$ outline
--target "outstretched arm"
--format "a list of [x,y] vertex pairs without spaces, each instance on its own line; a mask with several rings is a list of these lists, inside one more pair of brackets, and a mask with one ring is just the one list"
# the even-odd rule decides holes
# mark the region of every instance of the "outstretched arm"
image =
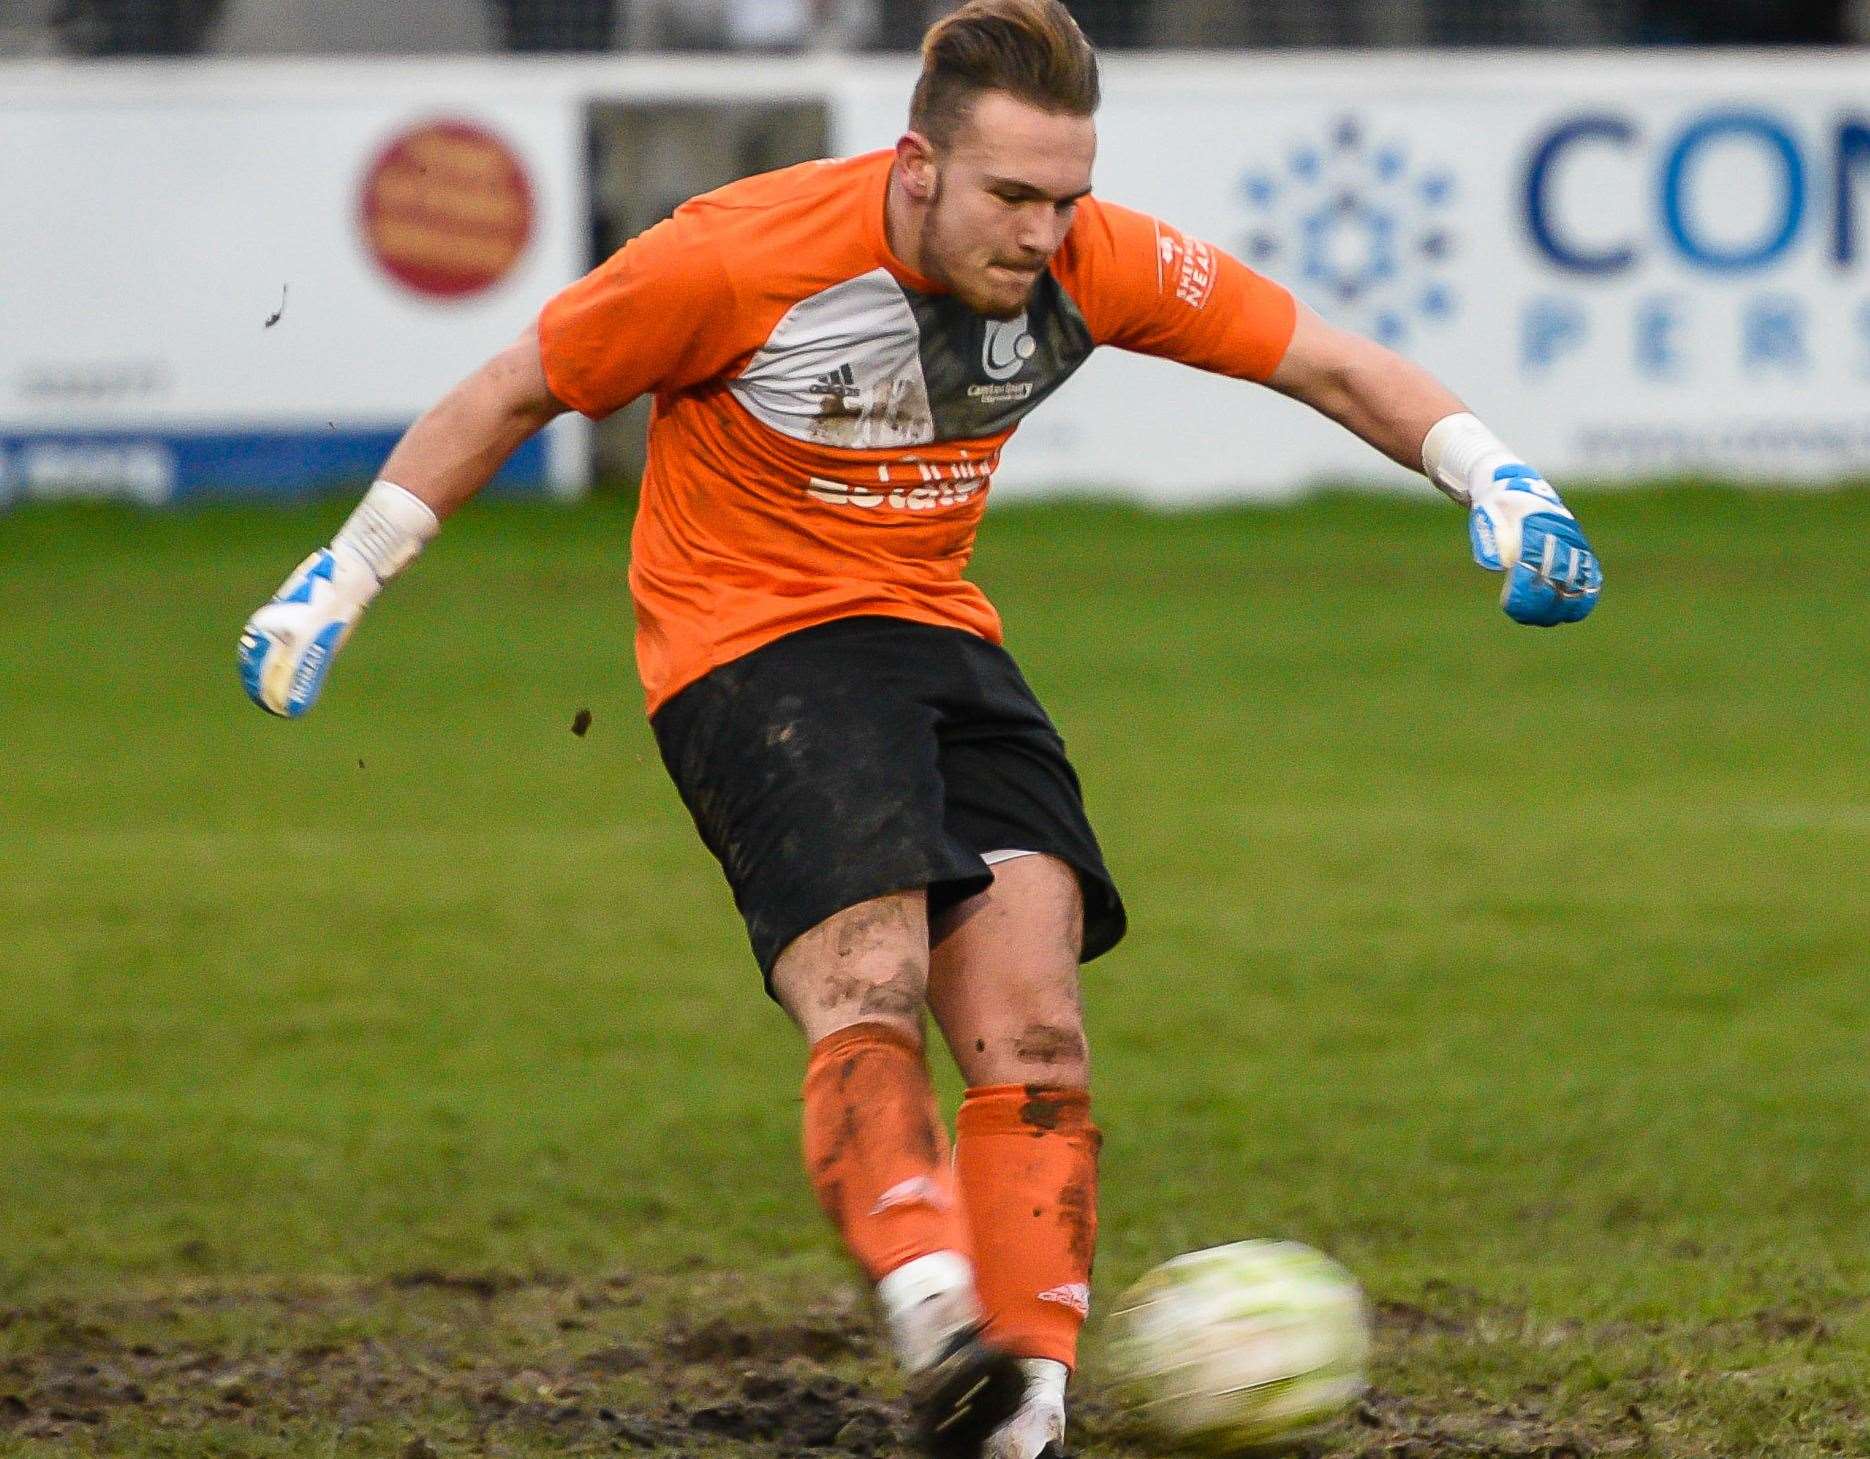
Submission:
[[252,701],[273,714],[295,718],[313,707],[332,660],[368,604],[387,581],[411,562],[438,530],[440,521],[484,487],[520,444],[567,407],[553,396],[544,376],[536,330],[531,329],[454,388],[410,427],[387,461],[380,476],[328,547],[311,554],[248,622],[238,643],[242,682]]
[[380,476],[418,498],[441,520],[485,486],[520,445],[568,407],[553,396],[544,375],[536,326],[531,328],[450,391],[411,426],[385,463]]
[[1467,407],[1428,371],[1374,341],[1327,324],[1314,312],[1300,303],[1294,333],[1279,366],[1266,382],[1273,388],[1308,405],[1349,430],[1393,460],[1416,472],[1424,469],[1423,446],[1431,427],[1445,418],[1466,412]]
[[1437,487],[1470,509],[1470,530],[1475,559],[1483,566],[1506,574],[1501,606],[1516,621],[1543,626],[1582,619],[1596,604],[1603,578],[1594,553],[1557,493],[1467,410],[1460,400],[1423,368],[1366,338],[1332,327],[1302,305],[1285,356],[1265,383],[1325,414],[1401,465],[1424,472]]

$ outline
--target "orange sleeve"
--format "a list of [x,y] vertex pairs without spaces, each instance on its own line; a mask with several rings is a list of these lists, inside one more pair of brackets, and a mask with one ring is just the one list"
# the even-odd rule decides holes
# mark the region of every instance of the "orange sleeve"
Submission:
[[1216,373],[1263,382],[1279,365],[1296,327],[1297,305],[1290,292],[1218,249],[1148,215],[1092,198],[1081,203],[1063,280],[1085,318],[1095,342],[1167,358]]
[[686,206],[633,239],[601,265],[547,302],[538,324],[543,369],[552,394],[584,415],[600,419],[644,393],[680,390],[725,371],[739,352],[738,312],[732,282],[699,211]]

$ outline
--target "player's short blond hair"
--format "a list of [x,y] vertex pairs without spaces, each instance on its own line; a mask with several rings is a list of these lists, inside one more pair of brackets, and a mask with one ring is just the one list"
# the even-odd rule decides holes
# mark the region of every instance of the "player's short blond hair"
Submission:
[[1096,52],[1061,0],[968,0],[929,28],[922,45],[922,71],[913,94],[908,124],[939,146],[950,143],[974,100],[984,92],[999,91],[1048,112],[1081,116],[1094,114],[1101,96]]

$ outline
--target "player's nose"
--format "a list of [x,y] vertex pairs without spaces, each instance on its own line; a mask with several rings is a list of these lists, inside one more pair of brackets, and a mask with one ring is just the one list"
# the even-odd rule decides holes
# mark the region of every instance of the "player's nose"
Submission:
[[1016,241],[1022,252],[1035,267],[1048,260],[1062,243],[1064,230],[1055,211],[1048,206],[1025,209],[1019,217]]

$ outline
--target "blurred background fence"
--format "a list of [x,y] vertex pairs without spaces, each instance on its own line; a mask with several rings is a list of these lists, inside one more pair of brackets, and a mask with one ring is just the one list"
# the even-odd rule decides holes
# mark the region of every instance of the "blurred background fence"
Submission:
[[[404,52],[723,50],[788,51],[911,50],[930,17],[946,7],[938,0],[428,0],[416,6],[374,0],[8,0],[0,9],[0,54],[136,55]],[[1870,39],[1870,0],[1080,0],[1072,7],[1098,43],[1117,48],[1714,45],[1832,45]]]

